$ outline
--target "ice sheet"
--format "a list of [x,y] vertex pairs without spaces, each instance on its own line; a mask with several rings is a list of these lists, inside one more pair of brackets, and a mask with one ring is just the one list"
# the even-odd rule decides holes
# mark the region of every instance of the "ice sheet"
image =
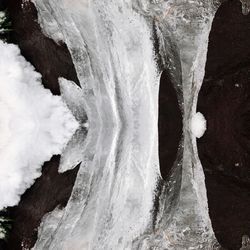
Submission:
[[[33,0],[38,10],[40,22],[48,35],[53,38],[48,27],[54,24],[50,20],[56,20],[56,25],[59,29],[70,51],[82,89],[84,103],[83,106],[87,113],[89,128],[82,154],[82,162],[71,197],[61,216],[55,223],[52,231],[50,217],[45,218],[39,230],[39,237],[34,249],[103,249],[107,250],[142,249],[215,249],[218,245],[214,235],[208,213],[207,201],[203,170],[197,154],[196,140],[190,129],[190,119],[196,112],[197,97],[204,75],[209,31],[217,7],[212,0],[199,1],[185,0],[158,1],[106,0],[77,0],[73,1],[61,0]],[[183,112],[183,140],[169,181],[164,183],[161,193],[158,214],[154,214],[154,203],[157,185],[160,179],[158,156],[158,135],[157,131],[159,78],[161,71],[156,64],[156,55],[161,57],[162,66],[169,69],[179,97],[179,103]],[[159,43],[159,56],[154,50],[154,26]]]

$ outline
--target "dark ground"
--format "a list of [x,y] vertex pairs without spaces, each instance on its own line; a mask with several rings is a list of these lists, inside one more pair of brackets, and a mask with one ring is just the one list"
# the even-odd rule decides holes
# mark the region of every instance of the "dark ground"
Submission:
[[241,238],[244,233],[250,235],[250,46],[250,15],[246,16],[242,15],[240,0],[226,1],[219,9],[213,23],[209,44],[205,78],[199,95],[198,106],[198,111],[202,112],[207,120],[207,130],[205,134],[198,142],[198,146],[199,156],[205,172],[209,209],[213,227],[218,241],[227,249],[238,250],[241,245]]

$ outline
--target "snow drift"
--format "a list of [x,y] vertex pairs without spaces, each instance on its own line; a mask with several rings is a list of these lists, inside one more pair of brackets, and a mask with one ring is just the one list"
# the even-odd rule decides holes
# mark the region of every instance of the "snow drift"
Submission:
[[[39,230],[41,235],[34,249],[131,249],[134,240],[146,230],[152,217],[151,211],[153,207],[155,190],[159,176],[157,124],[158,118],[158,92],[159,74],[154,58],[154,53],[150,30],[145,19],[132,8],[132,1],[73,1],[61,0],[59,1],[35,1],[35,6],[40,10],[39,21],[48,34],[55,39],[62,37],[67,44],[73,60],[81,87],[82,94],[80,106],[87,112],[89,126],[87,136],[82,149],[82,161],[72,193],[71,197],[66,207],[60,214],[56,215],[57,211],[48,216]],[[77,93],[77,87],[73,84],[63,82],[62,95],[75,97],[71,93]],[[70,162],[75,165],[70,154],[67,150],[68,161],[63,153],[64,162]],[[59,169],[64,171],[64,166]],[[76,105],[72,103],[67,105]]]
[[24,59],[20,54],[19,48],[15,45],[5,43],[0,40],[0,134],[0,157],[1,161],[0,174],[0,192],[1,196],[0,203],[0,210],[5,207],[17,205],[21,196],[27,188],[31,186],[36,178],[40,176],[41,172],[41,167],[44,162],[50,159],[53,154],[60,154],[66,144],[78,126],[78,124],[67,107],[59,96],[53,96],[49,90],[43,88],[41,81],[41,75],[35,71],[33,66]]
[[193,135],[198,138],[201,138],[205,132],[206,130],[207,125],[206,124],[206,120],[202,113],[198,112],[196,114],[195,113],[191,119],[190,125],[190,129],[191,129]]

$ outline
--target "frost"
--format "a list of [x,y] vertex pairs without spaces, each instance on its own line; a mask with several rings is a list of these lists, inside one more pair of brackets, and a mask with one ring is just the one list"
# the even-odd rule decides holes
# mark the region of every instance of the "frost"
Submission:
[[0,41],[0,49],[1,53],[0,62],[0,154],[1,161],[0,174],[0,191],[1,195],[0,204],[0,210],[5,207],[17,205],[20,199],[21,194],[35,182],[33,181],[41,175],[41,165],[55,154],[60,154],[78,126],[78,124],[62,100],[60,96],[53,96],[49,90],[43,88],[41,81],[41,75],[35,71],[33,66],[26,61],[21,55],[17,46]]

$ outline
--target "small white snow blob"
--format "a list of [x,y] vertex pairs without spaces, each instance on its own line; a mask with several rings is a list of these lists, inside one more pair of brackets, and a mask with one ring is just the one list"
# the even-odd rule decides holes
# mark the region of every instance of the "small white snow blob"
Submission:
[[202,113],[198,112],[191,118],[191,122],[190,126],[191,130],[192,133],[195,137],[200,138],[202,137],[206,130],[206,120]]

